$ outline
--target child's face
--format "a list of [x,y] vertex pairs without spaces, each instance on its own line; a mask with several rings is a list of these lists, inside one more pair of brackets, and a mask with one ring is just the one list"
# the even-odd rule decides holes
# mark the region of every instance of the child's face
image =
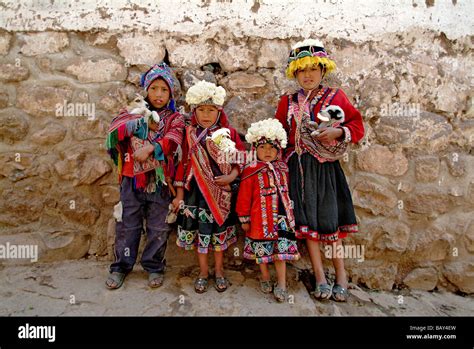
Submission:
[[162,108],[167,105],[170,98],[170,90],[166,82],[159,78],[152,82],[148,89],[148,99],[151,104],[157,109]]
[[322,79],[322,70],[320,65],[315,66],[310,66],[296,72],[296,78],[299,84],[304,90],[308,91],[314,89],[319,86]]
[[262,144],[258,145],[257,150],[257,158],[261,161],[270,162],[276,159],[276,158],[278,154],[278,150],[272,145],[268,143],[264,143],[266,144]]
[[198,122],[202,127],[206,128],[210,127],[214,125],[218,117],[219,113],[219,111],[217,107],[212,105],[201,105],[196,108],[196,117]]

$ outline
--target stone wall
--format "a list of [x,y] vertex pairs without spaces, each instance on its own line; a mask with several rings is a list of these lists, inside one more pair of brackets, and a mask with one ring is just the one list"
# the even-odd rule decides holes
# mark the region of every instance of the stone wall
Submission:
[[[273,116],[279,95],[296,87],[283,76],[290,45],[306,36],[321,37],[338,65],[337,73],[328,78],[329,85],[342,87],[363,114],[367,136],[358,146],[354,146],[342,161],[352,191],[361,232],[345,243],[365,247],[365,261],[347,259],[347,267],[352,281],[371,288],[387,290],[404,286],[429,290],[436,287],[466,293],[474,293],[474,159],[472,148],[474,138],[472,22],[467,14],[474,11],[471,1],[392,1],[388,3],[328,0],[278,3],[266,1],[209,1],[176,3],[173,13],[160,6],[148,6],[144,1],[83,1],[72,3],[61,1],[3,1],[0,22],[0,171],[0,244],[38,244],[42,262],[88,257],[111,259],[114,228],[112,209],[119,197],[116,172],[103,147],[107,126],[114,115],[138,90],[139,75],[152,63],[165,59],[175,70],[184,91],[200,78],[222,84],[229,93],[225,108],[239,132],[244,133],[251,122]],[[22,260],[0,260],[0,264],[18,263]]]

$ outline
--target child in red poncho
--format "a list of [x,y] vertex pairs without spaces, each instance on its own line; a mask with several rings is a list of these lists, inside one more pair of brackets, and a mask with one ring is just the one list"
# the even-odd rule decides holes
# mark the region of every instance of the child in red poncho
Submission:
[[235,129],[230,126],[222,107],[225,99],[225,90],[212,83],[201,81],[189,89],[186,95],[186,102],[191,106],[192,112],[191,125],[186,128],[183,150],[183,160],[177,170],[175,185],[177,189],[177,196],[173,201],[175,210],[181,209],[178,218],[177,245],[187,250],[196,249],[200,268],[200,273],[194,284],[194,288],[197,293],[207,292],[209,275],[208,256],[209,249],[214,252],[215,266],[215,287],[217,291],[222,292],[226,290],[230,284],[224,273],[223,259],[225,250],[236,241],[235,195],[238,185],[236,179],[240,172],[240,166],[236,164],[230,164],[223,155],[245,149]]

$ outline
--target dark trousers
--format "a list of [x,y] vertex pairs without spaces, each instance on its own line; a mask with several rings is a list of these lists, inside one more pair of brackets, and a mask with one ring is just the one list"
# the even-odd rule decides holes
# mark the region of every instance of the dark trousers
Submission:
[[171,228],[165,221],[170,201],[170,197],[167,190],[163,190],[163,194],[158,190],[154,193],[146,193],[133,189],[133,179],[128,177],[123,177],[120,190],[120,197],[123,207],[122,222],[117,222],[116,226],[115,249],[115,262],[110,265],[110,272],[115,272],[128,273],[132,270],[137,258],[140,240],[143,227],[143,219],[146,218],[146,226],[147,242],[141,258],[141,265],[147,272],[164,273],[166,264],[165,255],[167,243]]

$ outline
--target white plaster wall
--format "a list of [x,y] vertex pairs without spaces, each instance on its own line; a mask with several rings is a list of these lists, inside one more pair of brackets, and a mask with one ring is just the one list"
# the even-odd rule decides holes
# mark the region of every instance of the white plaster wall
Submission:
[[384,33],[406,31],[416,27],[445,33],[449,40],[474,34],[474,22],[471,17],[474,12],[474,0],[437,0],[425,1],[434,5],[427,5],[424,0],[309,0],[295,1],[271,0],[253,1],[247,0],[167,1],[145,0],[84,0],[76,1],[54,0],[2,0],[0,4],[0,28],[11,31],[43,31],[47,30],[70,31],[106,30],[111,31],[166,31],[178,34],[211,37],[225,28],[237,37],[250,36],[269,38],[279,38],[317,36],[326,35],[358,42],[369,39],[375,40]]

